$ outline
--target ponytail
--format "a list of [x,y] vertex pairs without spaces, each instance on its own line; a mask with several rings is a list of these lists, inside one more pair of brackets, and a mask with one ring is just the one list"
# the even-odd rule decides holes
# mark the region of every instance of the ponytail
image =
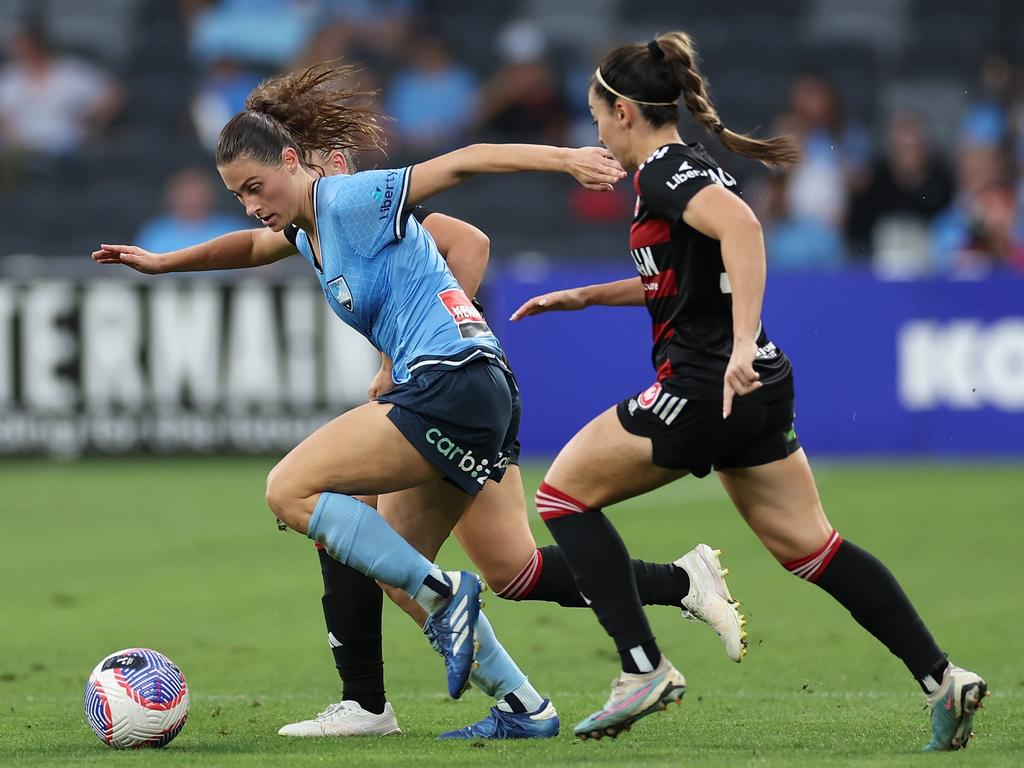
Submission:
[[375,93],[342,86],[340,82],[349,80],[357,70],[353,67],[324,61],[299,73],[291,73],[263,80],[252,92],[246,102],[246,111],[239,113],[221,130],[216,155],[217,165],[224,165],[239,157],[248,157],[267,164],[276,164],[284,147],[293,147],[303,161],[318,154],[328,155],[335,149],[349,154],[353,151],[383,149],[384,141],[381,118],[367,103]]
[[678,122],[678,101],[682,100],[688,111],[708,132],[714,134],[727,149],[739,155],[757,160],[769,166],[789,166],[799,161],[799,151],[791,136],[781,136],[763,140],[732,131],[726,128],[709,97],[707,82],[698,70],[696,50],[692,40],[686,32],[676,31],[658,36],[648,43],[635,43],[622,46],[609,53],[595,72],[591,86],[610,104],[620,97],[637,104],[642,116],[655,127]]

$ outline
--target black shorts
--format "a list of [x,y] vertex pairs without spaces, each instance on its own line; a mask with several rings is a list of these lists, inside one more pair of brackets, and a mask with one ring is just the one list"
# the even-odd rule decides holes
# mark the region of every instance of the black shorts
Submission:
[[474,497],[488,480],[500,482],[509,463],[518,462],[518,432],[521,414],[521,401],[514,377],[501,367],[488,361],[478,361],[453,370],[433,369],[419,374],[377,399],[394,405],[388,416],[410,443],[454,485]]
[[653,464],[672,469],[685,469],[697,477],[705,477],[711,470],[758,466],[788,457],[800,448],[794,426],[793,398],[774,401],[735,399],[731,416],[723,422],[721,401],[689,401],[674,391],[670,382],[655,383],[643,392],[618,404],[617,413],[621,424],[630,433],[651,439],[653,448]]

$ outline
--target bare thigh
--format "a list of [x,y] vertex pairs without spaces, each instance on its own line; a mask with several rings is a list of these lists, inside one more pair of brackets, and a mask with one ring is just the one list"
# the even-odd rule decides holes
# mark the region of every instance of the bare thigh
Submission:
[[719,478],[739,512],[765,546],[779,562],[784,563],[799,559],[820,549],[828,540],[833,528],[825,515],[806,455],[802,448],[785,459],[754,467],[719,470]]
[[688,474],[687,470],[667,469],[653,464],[651,439],[631,434],[623,428],[613,406],[595,418],[576,434],[560,452],[545,476],[545,482],[580,502],[589,508],[600,508],[650,491]]
[[529,526],[525,497],[519,466],[509,465],[500,483],[488,482],[473,501],[454,530],[463,549],[475,564],[490,587],[496,591],[501,591],[518,575],[534,554],[536,543]]
[[[364,501],[376,507],[384,519],[426,557],[433,560],[452,529],[460,544],[491,588],[499,592],[518,575],[535,551],[536,543],[529,526],[520,470],[518,466],[509,465],[501,483],[488,482],[473,500],[443,480],[378,497],[363,497]],[[453,524],[456,508],[464,501],[469,504]]]
[[377,512],[404,538],[422,554],[430,560],[434,560],[439,550],[472,501],[470,495],[439,478],[415,487],[377,496]]
[[406,439],[386,415],[393,405],[372,402],[348,411],[314,432],[284,457],[269,474],[267,484],[267,502],[278,518],[294,530],[305,533],[321,492],[330,491],[351,495],[386,493],[405,489],[438,479],[440,474]]

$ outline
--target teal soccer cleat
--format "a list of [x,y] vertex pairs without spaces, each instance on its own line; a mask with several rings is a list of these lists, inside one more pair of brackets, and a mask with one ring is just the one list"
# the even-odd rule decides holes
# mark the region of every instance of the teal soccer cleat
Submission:
[[945,671],[940,687],[927,698],[932,728],[932,738],[922,751],[946,751],[964,749],[973,735],[973,720],[977,711],[983,708],[983,699],[990,694],[986,682],[978,675],[950,664]]
[[615,737],[624,730],[629,730],[633,723],[650,714],[667,709],[669,703],[680,703],[686,689],[685,677],[663,656],[657,668],[649,673],[636,674],[623,672],[613,681],[611,694],[603,708],[581,721],[574,729],[575,735],[584,740],[591,738],[598,740],[605,736]]

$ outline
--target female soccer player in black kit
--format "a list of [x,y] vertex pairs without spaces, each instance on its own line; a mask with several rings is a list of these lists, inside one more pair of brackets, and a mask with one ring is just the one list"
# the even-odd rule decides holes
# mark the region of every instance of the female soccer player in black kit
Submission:
[[726,130],[708,97],[691,38],[675,32],[612,50],[594,73],[588,99],[601,141],[632,175],[637,197],[629,247],[640,277],[534,297],[513,314],[513,319],[546,311],[578,309],[592,305],[646,305],[652,318],[656,383],[597,416],[561,450],[537,494],[537,506],[607,633],[615,640],[623,667],[605,706],[575,726],[580,738],[614,736],[644,716],[682,698],[685,679],[659,651],[637,595],[626,549],[601,508],[691,474],[701,478],[714,469],[740,514],[775,558],[794,575],[818,585],[846,607],[857,621],[905,663],[928,697],[933,735],[927,750],[959,749],[968,743],[974,715],[988,689],[982,677],[949,663],[889,570],[871,555],[840,536],[825,517],[807,458],[794,432],[793,378],[789,359],[768,338],[760,320],[767,265],[760,224],[739,195],[739,183],[698,144],[683,143],[677,128],[679,102],[731,152],[780,167],[796,161],[798,151],[787,137],[760,141]]

